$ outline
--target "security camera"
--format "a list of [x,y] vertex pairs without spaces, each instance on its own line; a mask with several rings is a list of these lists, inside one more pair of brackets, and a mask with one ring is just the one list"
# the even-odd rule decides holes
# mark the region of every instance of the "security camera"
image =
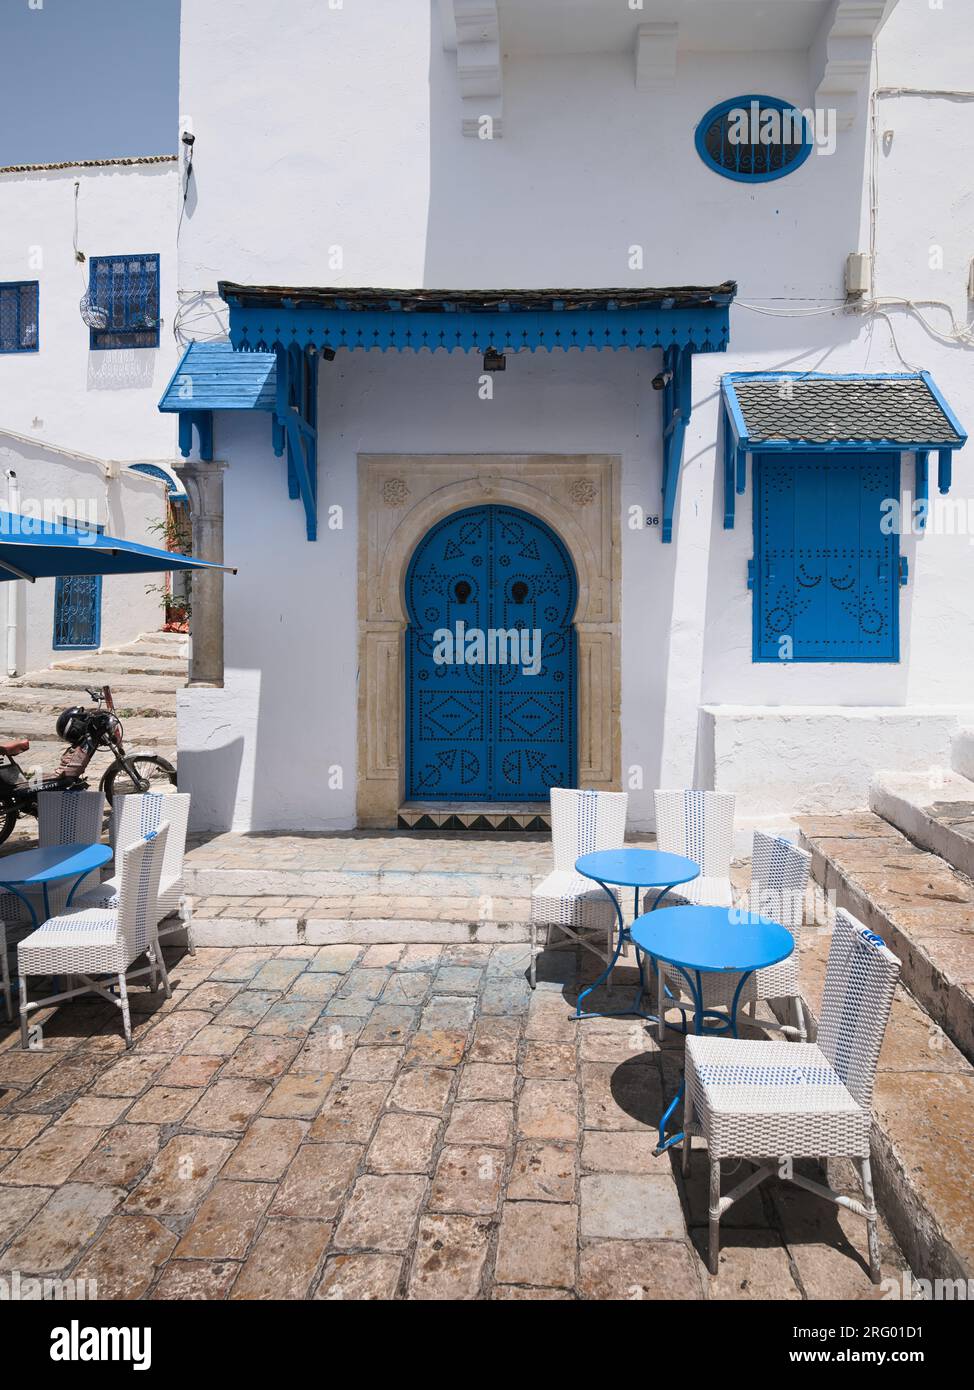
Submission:
[[182,143],[191,148],[195,142],[195,135],[189,131],[183,131],[181,137]]

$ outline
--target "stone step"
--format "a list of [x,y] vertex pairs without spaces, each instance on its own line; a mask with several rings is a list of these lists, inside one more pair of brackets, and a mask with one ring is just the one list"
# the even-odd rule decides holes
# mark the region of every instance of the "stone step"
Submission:
[[[67,706],[75,703],[90,706],[92,702],[83,689],[74,688],[66,690],[44,686],[18,685],[0,687],[0,708],[25,711],[54,718]],[[167,701],[165,694],[142,691],[125,690],[113,684],[113,694],[116,712],[123,720],[135,718],[174,718],[171,699]]]
[[[168,714],[156,717],[138,717],[130,718],[120,713],[124,728],[124,740],[126,745],[146,747],[157,742],[164,742],[174,745],[176,740],[176,727],[174,715]],[[18,736],[41,742],[57,742],[55,727],[55,718],[52,714],[9,708],[3,721]],[[0,707],[4,702],[0,698]]]
[[[872,1169],[878,1205],[916,1277],[928,1279],[970,1279],[974,1274],[974,1208],[970,1194],[971,1151],[974,1144],[974,1069],[902,983],[897,989],[878,1064],[873,1100]],[[829,930],[805,927],[800,960],[801,989],[812,1016],[818,1019],[830,937]],[[837,1175],[840,1185],[849,1165],[843,1161]],[[823,861],[821,851],[815,851],[820,866]]]
[[974,885],[937,856],[920,848],[887,821],[867,812],[843,816],[799,818],[802,842],[812,855],[812,877],[842,906],[883,937],[901,961],[903,984],[970,1062],[974,1060]]
[[129,655],[146,655],[156,657],[164,661],[186,661],[188,657],[188,644],[184,637],[170,644],[155,638],[151,640],[141,639],[132,643],[125,644],[108,649],[114,654]]
[[974,783],[956,772],[938,770],[933,774],[925,775],[888,773],[879,775],[870,786],[870,807],[922,848],[936,854],[965,876],[974,880]]
[[[7,690],[24,688],[62,691],[69,695],[84,695],[85,686],[94,684],[84,673],[68,670],[52,669],[33,673],[5,681],[0,687],[0,700]],[[129,673],[120,674],[109,681],[114,693],[148,693],[172,696],[186,684],[186,672],[172,674],[168,672],[144,674]],[[174,708],[174,702],[170,699],[169,706]]]
[[358,868],[348,865],[338,868],[240,868],[196,867],[190,854],[187,858],[185,871],[187,891],[199,895],[243,898],[307,896],[314,897],[333,896],[378,897],[390,899],[413,898],[471,898],[500,897],[506,899],[529,896],[534,883],[541,877],[523,868],[492,868],[480,872],[443,869],[406,870],[369,865]]
[[129,655],[110,652],[86,654],[82,657],[60,660],[52,663],[52,669],[60,671],[75,671],[91,673],[90,677],[86,676],[85,683],[95,685],[110,683],[112,676],[118,673],[151,675],[156,674],[171,674],[185,670],[185,662],[181,659],[135,653]]
[[229,900],[224,896],[185,899],[183,915],[191,915],[195,942],[204,946],[366,944],[504,942],[528,942],[530,938],[530,899],[407,898],[361,896],[279,900],[273,897]]

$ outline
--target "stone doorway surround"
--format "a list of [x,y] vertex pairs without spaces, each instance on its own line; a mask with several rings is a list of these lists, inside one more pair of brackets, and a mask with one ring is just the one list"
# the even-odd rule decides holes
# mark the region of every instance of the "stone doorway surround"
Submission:
[[436,522],[455,511],[486,503],[513,505],[537,516],[558,532],[573,558],[579,582],[575,623],[578,651],[578,777],[583,788],[618,790],[621,776],[621,665],[620,458],[611,455],[363,454],[359,455],[359,537],[358,570],[359,660],[357,821],[361,827],[395,828],[404,790],[404,651],[407,617],[403,594],[405,573],[414,548]]

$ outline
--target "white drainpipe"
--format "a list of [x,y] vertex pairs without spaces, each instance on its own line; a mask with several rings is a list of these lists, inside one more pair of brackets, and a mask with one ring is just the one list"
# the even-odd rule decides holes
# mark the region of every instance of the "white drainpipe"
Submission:
[[[18,626],[20,589],[21,585],[19,581],[10,580],[5,586],[7,603],[6,646],[6,664],[8,677],[17,676]],[[15,514],[20,512],[20,490],[16,472],[12,469],[6,469],[5,474],[7,481],[7,503],[9,511]]]

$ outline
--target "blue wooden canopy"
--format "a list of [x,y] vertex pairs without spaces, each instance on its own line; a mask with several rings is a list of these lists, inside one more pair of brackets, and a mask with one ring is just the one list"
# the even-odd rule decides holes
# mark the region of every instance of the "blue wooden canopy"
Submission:
[[303,501],[308,540],[317,536],[317,373],[319,356],[331,361],[339,350],[495,352],[584,349],[661,349],[664,367],[656,382],[663,393],[662,540],[670,541],[684,437],[691,410],[691,366],[693,353],[727,350],[730,306],[737,289],[733,281],[710,287],[464,291],[259,287],[220,282],[218,290],[230,308],[230,343],[190,345],[160,403],[160,409],[180,413],[180,451],[188,457],[196,427],[201,459],[213,458],[212,411],[220,409],[262,409],[271,412],[275,454],[286,454],[289,496]]
[[198,343],[187,346],[159,403],[159,411],[179,414],[179,446],[182,457],[189,457],[192,445],[192,430],[196,428],[200,458],[212,460],[213,410],[273,410],[275,403],[275,379],[276,355],[272,352],[244,354],[236,353],[229,342]]
[[734,527],[735,495],[746,492],[747,455],[768,452],[914,452],[916,473],[915,502],[923,504],[917,515],[918,529],[922,529],[928,500],[930,452],[938,452],[938,488],[945,495],[951,486],[953,453],[963,447],[968,437],[929,372],[911,373],[840,374],[785,372],[741,372],[722,377],[724,493],[724,528]]

